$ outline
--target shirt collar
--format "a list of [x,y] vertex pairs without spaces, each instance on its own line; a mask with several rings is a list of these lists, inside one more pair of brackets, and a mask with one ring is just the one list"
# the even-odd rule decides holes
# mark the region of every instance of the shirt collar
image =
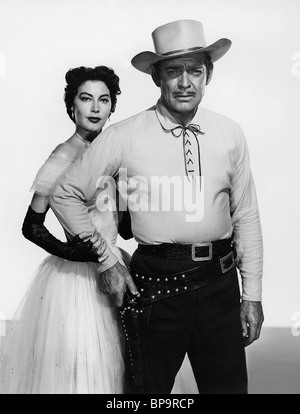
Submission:
[[[163,103],[161,99],[159,99],[156,105],[156,114],[159,121],[163,129],[167,130],[171,130],[179,126],[182,127],[182,125],[178,123],[178,121],[172,116]],[[187,125],[187,127],[192,124],[195,118]]]
[[[155,107],[156,115],[161,126],[163,130],[169,132],[177,128],[180,128],[184,130],[190,127],[197,127],[201,132],[202,128],[201,126],[203,123],[203,118],[201,115],[201,108],[198,108],[194,118],[189,124],[185,127],[178,123],[176,119],[172,116],[163,103],[161,99],[159,99]],[[202,131],[201,134],[204,135],[206,131]]]

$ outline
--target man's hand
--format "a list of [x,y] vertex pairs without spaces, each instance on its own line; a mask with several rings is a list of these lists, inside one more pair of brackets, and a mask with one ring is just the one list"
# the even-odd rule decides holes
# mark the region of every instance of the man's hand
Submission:
[[116,265],[100,274],[98,279],[99,287],[102,292],[110,295],[115,297],[116,305],[118,307],[122,307],[125,293],[126,293],[127,289],[135,296],[140,296],[131,276],[127,269],[118,262]]
[[243,332],[244,342],[245,347],[247,347],[255,341],[259,339],[262,327],[264,320],[264,316],[262,304],[261,302],[247,301],[243,301],[241,305],[241,320]]

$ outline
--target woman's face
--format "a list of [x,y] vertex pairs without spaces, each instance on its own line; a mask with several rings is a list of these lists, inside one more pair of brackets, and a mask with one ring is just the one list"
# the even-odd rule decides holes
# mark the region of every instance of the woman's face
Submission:
[[78,89],[77,95],[75,96],[73,108],[74,112],[75,121],[77,128],[89,132],[100,132],[106,123],[111,113],[112,103],[109,89],[105,83],[101,81],[85,81]]

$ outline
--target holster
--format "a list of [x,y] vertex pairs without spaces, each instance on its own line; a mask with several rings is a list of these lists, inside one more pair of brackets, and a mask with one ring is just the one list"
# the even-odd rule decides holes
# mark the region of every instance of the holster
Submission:
[[126,376],[126,394],[144,394],[145,392],[145,355],[145,346],[147,342],[147,337],[149,322],[152,306],[150,305],[146,305],[144,298],[139,298],[135,297],[128,291],[125,300],[125,306],[120,311],[120,315],[126,338]]

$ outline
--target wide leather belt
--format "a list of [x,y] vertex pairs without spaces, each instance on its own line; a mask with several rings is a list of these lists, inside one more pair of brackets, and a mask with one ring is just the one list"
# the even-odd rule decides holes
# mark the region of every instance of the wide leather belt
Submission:
[[134,298],[132,303],[136,302],[145,305],[154,303],[160,300],[192,291],[204,287],[218,279],[227,273],[236,266],[236,254],[230,243],[224,251],[223,249],[224,254],[219,255],[220,250],[214,249],[219,252],[209,260],[200,264],[196,267],[189,266],[185,271],[169,274],[148,274],[137,269],[131,267],[130,272],[137,287],[142,296],[138,299]]
[[233,244],[231,239],[223,239],[225,240],[212,241],[214,242],[201,243],[187,244],[165,243],[158,245],[138,245],[138,252],[142,254],[154,256],[170,260],[192,260],[196,262],[210,261],[214,257],[223,255],[227,253],[229,249],[233,248]]

